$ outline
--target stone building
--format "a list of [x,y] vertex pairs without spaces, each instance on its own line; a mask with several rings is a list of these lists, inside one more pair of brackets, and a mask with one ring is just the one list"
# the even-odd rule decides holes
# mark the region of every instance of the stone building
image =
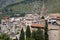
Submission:
[[55,25],[51,25],[51,24],[48,26],[49,30],[48,32],[49,36],[49,40],[60,40],[59,35],[60,37],[59,31],[60,33],[60,29],[59,26]]

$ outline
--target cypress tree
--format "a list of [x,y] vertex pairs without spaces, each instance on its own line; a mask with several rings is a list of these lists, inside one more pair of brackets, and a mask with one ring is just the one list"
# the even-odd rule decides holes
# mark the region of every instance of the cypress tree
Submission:
[[16,39],[17,40],[18,40],[17,36]]
[[48,24],[46,19],[45,22],[45,40],[48,40]]
[[31,33],[30,28],[31,27],[27,26],[26,33],[26,38],[30,38],[31,37]]
[[25,40],[25,38],[23,28],[22,28],[20,36],[20,39],[18,40]]
[[39,27],[37,31],[33,31],[32,34],[32,38],[36,40],[44,40],[43,29],[42,31]]
[[41,19],[44,19],[44,16],[42,16]]
[[32,31],[32,38],[34,38],[34,40],[36,36],[34,35],[36,35],[36,31]]
[[35,40],[44,40],[44,38],[43,31],[39,28],[36,32],[35,37],[36,35]]

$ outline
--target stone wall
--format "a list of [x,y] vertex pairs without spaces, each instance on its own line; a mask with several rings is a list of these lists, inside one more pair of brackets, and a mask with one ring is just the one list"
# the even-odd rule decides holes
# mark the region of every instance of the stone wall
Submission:
[[49,29],[48,33],[49,37],[49,40],[60,40],[60,36],[59,38],[60,34],[59,32],[60,32],[59,26],[53,25],[49,25]]

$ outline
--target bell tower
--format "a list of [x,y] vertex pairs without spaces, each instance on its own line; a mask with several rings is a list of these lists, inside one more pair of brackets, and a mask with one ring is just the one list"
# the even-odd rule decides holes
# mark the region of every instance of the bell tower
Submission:
[[40,16],[42,17],[43,15],[45,18],[47,11],[47,10],[45,6],[44,1],[43,2],[43,3]]

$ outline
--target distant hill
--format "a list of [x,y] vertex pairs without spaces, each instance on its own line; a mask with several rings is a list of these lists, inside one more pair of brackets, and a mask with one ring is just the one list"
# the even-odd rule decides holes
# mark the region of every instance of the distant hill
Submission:
[[1,8],[13,3],[15,1],[11,0],[0,0],[0,8]]
[[[34,11],[35,8],[34,7],[35,4],[37,6],[37,11],[39,7],[39,10],[41,13],[42,3],[43,3],[43,0],[2,0],[0,1],[0,5],[2,5],[2,7],[7,6],[5,8],[7,8],[7,9],[12,9],[14,12],[18,12],[19,14],[20,12],[31,12]],[[45,7],[48,9],[48,13],[54,12],[53,13],[56,12],[57,13],[57,12],[60,13],[60,0],[45,0]],[[1,7],[1,6],[0,7]]]

